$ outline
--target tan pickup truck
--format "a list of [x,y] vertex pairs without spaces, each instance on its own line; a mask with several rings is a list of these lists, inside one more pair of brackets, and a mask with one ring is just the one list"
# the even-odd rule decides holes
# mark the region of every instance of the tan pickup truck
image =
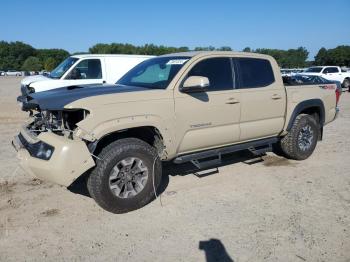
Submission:
[[220,164],[222,154],[247,149],[256,154],[277,150],[289,158],[299,160],[307,159],[315,149],[317,141],[322,140],[323,126],[335,119],[337,110],[336,86],[332,84],[287,86],[283,84],[279,68],[275,60],[269,56],[250,53],[220,52],[189,52],[161,56],[144,61],[128,72],[114,85],[92,85],[67,87],[33,94],[20,100],[24,110],[30,111],[31,120],[13,140],[22,167],[34,176],[66,186],[70,185],[82,175],[86,176],[89,193],[102,208],[115,213],[123,213],[142,207],[152,200],[161,179],[162,169],[161,161],[172,161],[176,163],[191,162],[200,169]]

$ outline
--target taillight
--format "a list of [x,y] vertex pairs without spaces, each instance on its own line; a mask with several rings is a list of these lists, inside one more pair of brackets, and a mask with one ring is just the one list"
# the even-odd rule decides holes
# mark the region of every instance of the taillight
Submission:
[[336,95],[336,105],[338,105],[339,99],[341,94],[341,90],[340,92],[339,88],[336,87],[335,91]]

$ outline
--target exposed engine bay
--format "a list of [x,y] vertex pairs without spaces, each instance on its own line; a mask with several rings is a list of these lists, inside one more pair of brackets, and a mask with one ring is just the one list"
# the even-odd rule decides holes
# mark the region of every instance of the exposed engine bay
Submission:
[[75,109],[73,110],[61,110],[49,111],[51,110],[40,111],[36,113],[31,112],[31,116],[33,120],[27,127],[30,132],[35,135],[38,135],[43,132],[52,132],[58,135],[67,137],[73,139],[73,132],[77,127],[77,123],[83,120],[88,116],[89,112],[83,109]]

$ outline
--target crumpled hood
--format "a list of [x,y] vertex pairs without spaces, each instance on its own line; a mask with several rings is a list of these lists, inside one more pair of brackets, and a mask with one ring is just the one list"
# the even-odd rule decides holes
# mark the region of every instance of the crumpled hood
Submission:
[[34,76],[29,76],[24,78],[23,80],[22,78],[21,85],[28,85],[34,82],[37,82],[49,80],[54,80],[46,76],[40,75],[32,75]]
[[152,90],[147,88],[128,86],[115,85],[97,84],[90,85],[85,85],[66,87],[31,94],[26,97],[18,97],[17,101],[23,102],[23,109],[35,109],[38,105],[41,110],[62,110],[66,105],[71,103],[77,100],[89,97],[102,95],[144,91]]

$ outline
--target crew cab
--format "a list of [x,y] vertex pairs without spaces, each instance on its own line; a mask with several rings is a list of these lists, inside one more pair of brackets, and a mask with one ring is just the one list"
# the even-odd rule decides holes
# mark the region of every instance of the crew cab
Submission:
[[306,74],[315,75],[321,76],[327,80],[338,81],[342,84],[342,88],[346,89],[346,90],[350,91],[350,72],[348,72],[344,70],[338,66],[315,66],[309,68],[305,70],[302,74]]
[[161,179],[162,169],[161,161],[172,161],[176,163],[192,162],[195,166],[201,169],[220,164],[222,154],[247,149],[257,155],[273,150],[281,152],[288,158],[302,160],[309,157],[322,137],[324,126],[335,119],[337,112],[336,84],[326,84],[284,85],[277,63],[272,57],[253,53],[216,52],[190,52],[164,55],[144,61],[129,71],[114,85],[84,85],[31,94],[23,101],[30,112],[30,123],[25,125],[13,141],[21,166],[34,176],[66,186],[70,185],[82,175],[86,176],[89,193],[102,208],[114,213],[123,213],[142,207],[153,199]]
[[21,81],[21,92],[24,97],[29,93],[45,91],[61,87],[90,84],[114,83],[129,70],[141,62],[154,56],[136,55],[112,55],[90,54],[85,54],[83,55],[74,55],[67,58],[61,63],[48,75],[42,75],[28,76]]

